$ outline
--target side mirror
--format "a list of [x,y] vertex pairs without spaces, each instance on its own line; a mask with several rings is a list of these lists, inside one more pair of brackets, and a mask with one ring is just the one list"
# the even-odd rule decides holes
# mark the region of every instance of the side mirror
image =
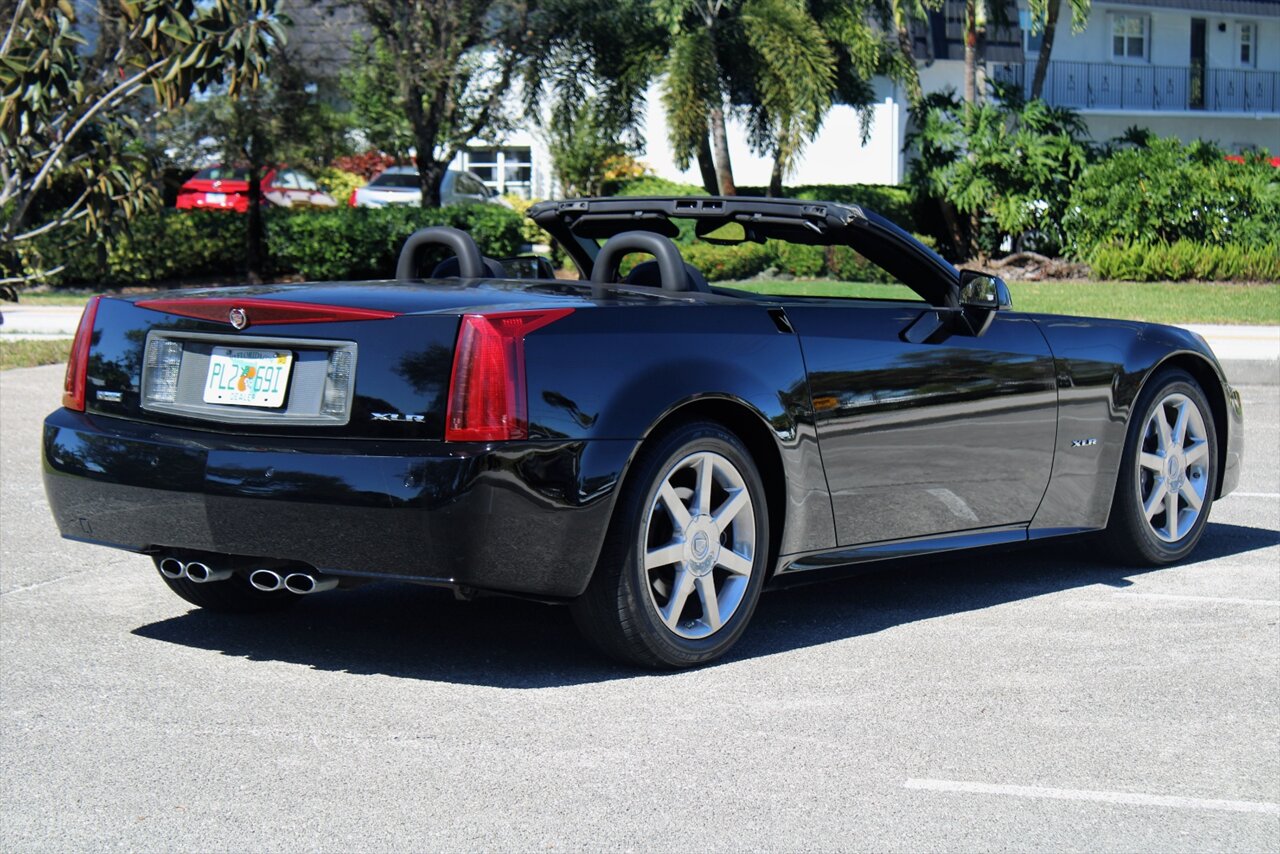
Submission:
[[1002,279],[971,270],[962,270],[960,276],[960,288],[959,301],[962,307],[992,310],[1008,309],[1012,307],[1011,294],[1006,284]]

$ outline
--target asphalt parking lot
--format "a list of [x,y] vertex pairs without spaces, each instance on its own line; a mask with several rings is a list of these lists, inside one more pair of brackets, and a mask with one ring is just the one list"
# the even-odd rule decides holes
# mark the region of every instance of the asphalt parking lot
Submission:
[[584,650],[565,611],[511,600],[459,603],[423,588],[383,584],[313,597],[284,617],[231,619],[191,610],[165,588],[145,558],[60,540],[52,525],[39,480],[39,420],[58,403],[61,367],[0,373],[0,846],[5,850],[743,850],[1280,851],[1280,397],[1276,386],[1246,386],[1247,462],[1239,492],[1214,507],[1209,529],[1193,561],[1167,570],[1141,571],[1098,564],[1083,543],[888,567],[871,575],[766,596],[746,637],[726,662],[696,672],[656,675],[616,668]]

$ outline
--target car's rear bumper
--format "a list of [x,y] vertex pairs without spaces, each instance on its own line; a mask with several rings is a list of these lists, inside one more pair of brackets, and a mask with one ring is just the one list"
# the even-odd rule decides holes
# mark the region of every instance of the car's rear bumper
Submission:
[[405,578],[544,597],[572,597],[585,590],[605,535],[618,477],[636,443],[626,440],[503,443],[491,446],[433,442],[330,441],[235,436],[163,427],[60,409],[46,418],[43,437],[44,485],[62,535],[147,554],[183,550],[301,562],[327,573]]

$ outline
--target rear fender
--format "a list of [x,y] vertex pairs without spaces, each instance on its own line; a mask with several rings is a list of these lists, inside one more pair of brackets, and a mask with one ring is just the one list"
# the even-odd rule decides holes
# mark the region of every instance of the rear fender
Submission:
[[835,547],[830,501],[817,444],[804,365],[797,336],[782,333],[762,307],[681,306],[661,309],[582,311],[543,329],[526,339],[530,437],[634,440],[634,450],[615,472],[593,472],[592,479],[616,491],[644,440],[705,402],[731,403],[746,421],[725,425],[742,432],[764,425],[771,436],[785,482],[786,507],[779,547],[783,553]]

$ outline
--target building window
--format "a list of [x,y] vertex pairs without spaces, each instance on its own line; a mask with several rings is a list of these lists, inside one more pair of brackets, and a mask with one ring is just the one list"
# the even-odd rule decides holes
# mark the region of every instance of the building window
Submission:
[[1241,67],[1253,68],[1256,64],[1256,25],[1251,23],[1239,23],[1237,27],[1237,64]]
[[1112,20],[1112,54],[1114,59],[1130,61],[1145,61],[1149,55],[1149,20],[1148,16],[1130,15],[1113,15]]
[[474,173],[492,190],[501,195],[512,194],[528,198],[532,195],[532,149],[525,147],[509,147],[505,148],[471,148],[464,151],[463,167]]

